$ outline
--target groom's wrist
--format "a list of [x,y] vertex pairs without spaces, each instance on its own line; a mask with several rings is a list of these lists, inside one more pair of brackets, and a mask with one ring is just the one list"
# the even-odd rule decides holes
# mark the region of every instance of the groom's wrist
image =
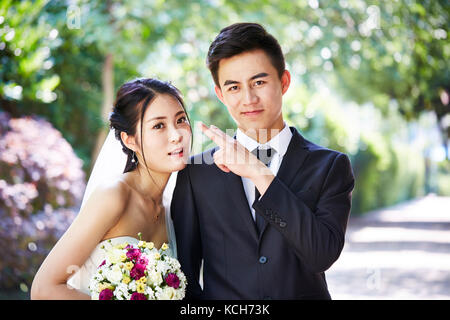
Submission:
[[264,166],[258,173],[258,174],[253,175],[250,179],[258,190],[262,197],[274,179],[275,177],[274,175],[268,167]]

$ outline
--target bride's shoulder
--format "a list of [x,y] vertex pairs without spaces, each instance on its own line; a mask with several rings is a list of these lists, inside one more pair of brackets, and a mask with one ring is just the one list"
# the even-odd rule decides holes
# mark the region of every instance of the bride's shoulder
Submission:
[[105,181],[98,185],[92,193],[88,201],[87,206],[103,207],[106,209],[120,213],[125,207],[128,201],[130,193],[130,189],[126,183],[121,179],[113,179],[115,180]]
[[121,179],[113,179],[115,180],[105,181],[97,186],[93,193],[93,195],[104,197],[113,198],[118,201],[124,200],[128,198],[130,191],[130,187],[126,183],[126,182]]

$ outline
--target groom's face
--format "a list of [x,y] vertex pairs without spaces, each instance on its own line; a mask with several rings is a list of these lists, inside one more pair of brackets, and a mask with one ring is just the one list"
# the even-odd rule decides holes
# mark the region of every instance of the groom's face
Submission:
[[215,90],[218,97],[226,107],[239,128],[243,131],[261,129],[276,129],[280,130],[284,127],[282,113],[282,97],[289,87],[290,79],[290,74],[286,69],[280,79],[277,71],[264,51],[258,49],[242,53],[219,61],[218,78],[220,86],[216,86]]

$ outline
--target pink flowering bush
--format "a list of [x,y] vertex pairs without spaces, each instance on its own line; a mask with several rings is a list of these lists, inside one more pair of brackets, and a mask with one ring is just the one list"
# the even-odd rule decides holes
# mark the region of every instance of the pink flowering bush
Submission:
[[4,112],[0,112],[0,274],[0,289],[16,288],[20,283],[25,283],[29,287],[37,269],[53,245],[71,223],[77,212],[85,187],[85,178],[82,169],[82,162],[75,154],[71,146],[53,126],[43,119],[37,117],[11,118]]

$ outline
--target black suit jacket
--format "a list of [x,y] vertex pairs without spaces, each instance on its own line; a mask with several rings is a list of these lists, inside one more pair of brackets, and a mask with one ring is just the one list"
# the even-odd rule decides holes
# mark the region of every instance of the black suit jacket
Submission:
[[[212,149],[191,158],[191,164],[178,173],[177,183],[174,191],[171,209],[176,234],[179,260],[188,280],[187,299],[330,299],[324,272],[337,260],[344,246],[345,231],[351,206],[351,193],[354,186],[354,178],[348,157],[344,154],[318,146],[304,139],[295,128],[291,127],[293,135],[277,175],[260,200],[253,203],[254,211],[265,219],[265,227],[259,236],[243,188],[241,177],[221,171],[213,162],[212,155],[217,148]],[[198,283],[200,267],[202,258],[204,262],[203,278],[204,286],[202,290]]]

